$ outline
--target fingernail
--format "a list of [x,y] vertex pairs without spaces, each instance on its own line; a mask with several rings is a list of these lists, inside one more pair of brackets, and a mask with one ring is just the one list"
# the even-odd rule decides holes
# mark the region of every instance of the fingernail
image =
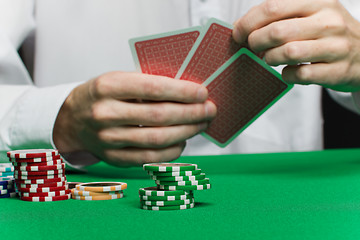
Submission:
[[204,87],[200,87],[200,89],[198,91],[197,95],[197,99],[200,103],[201,102],[205,101],[208,95],[207,89]]

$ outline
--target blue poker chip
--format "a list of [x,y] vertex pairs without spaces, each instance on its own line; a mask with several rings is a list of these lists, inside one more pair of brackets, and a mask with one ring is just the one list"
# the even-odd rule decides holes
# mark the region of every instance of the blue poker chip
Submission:
[[13,184],[10,184],[6,185],[0,185],[0,192],[1,190],[10,189],[15,189],[15,185]]
[[0,177],[0,185],[14,185],[15,180],[14,177]]
[[0,190],[0,196],[3,195],[9,194],[9,193],[17,191],[13,188],[8,189]]
[[18,196],[18,192],[11,192],[6,194],[0,195],[0,198],[14,198]]

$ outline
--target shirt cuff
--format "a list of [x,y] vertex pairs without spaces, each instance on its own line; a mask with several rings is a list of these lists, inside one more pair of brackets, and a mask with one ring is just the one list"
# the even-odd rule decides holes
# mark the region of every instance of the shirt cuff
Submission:
[[[65,100],[72,90],[80,84],[80,82],[76,83],[59,85],[51,87],[39,88],[33,88],[27,92],[18,100],[13,122],[10,129],[10,140],[12,148],[15,147],[18,149],[39,148],[56,148],[56,147],[53,141],[53,129],[59,111]],[[81,163],[77,161],[72,162],[72,154],[64,154],[63,157],[68,166],[74,169],[80,170],[85,166],[96,163],[94,160],[88,161],[82,161]]]

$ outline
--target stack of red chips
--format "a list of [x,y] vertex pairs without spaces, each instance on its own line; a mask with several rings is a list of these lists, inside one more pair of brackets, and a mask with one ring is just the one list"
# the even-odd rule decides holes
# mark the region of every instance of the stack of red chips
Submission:
[[71,196],[71,192],[68,188],[65,173],[65,164],[62,159],[57,150],[51,149],[28,149],[24,150],[17,150],[8,152],[7,155],[14,166],[14,173],[15,181],[21,200],[27,201],[38,202],[53,201],[68,200]]

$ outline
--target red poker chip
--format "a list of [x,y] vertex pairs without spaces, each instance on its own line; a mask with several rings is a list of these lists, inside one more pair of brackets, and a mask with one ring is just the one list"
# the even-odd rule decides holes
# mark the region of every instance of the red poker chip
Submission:
[[51,175],[30,175],[32,176],[20,175],[14,174],[15,179],[23,180],[27,180],[42,179],[49,179],[60,178],[65,177],[65,174],[61,173],[63,174]]
[[18,191],[21,192],[37,193],[50,192],[66,190],[68,190],[68,186],[66,184],[65,186],[57,187],[51,187],[35,188],[18,188]]
[[46,197],[61,196],[66,195],[71,193],[71,190],[69,189],[67,190],[56,191],[50,192],[33,193],[27,192],[19,192],[20,196],[23,197]]
[[62,196],[46,197],[20,197],[21,200],[35,202],[40,202],[57,201],[66,200],[70,199],[71,195],[72,194],[67,194]]
[[26,149],[22,150],[16,150],[7,152],[7,156],[10,158],[18,158],[22,159],[27,158],[42,158],[51,157],[55,156],[59,154],[58,150],[52,149]]
[[41,171],[58,170],[63,170],[65,169],[65,165],[63,162],[62,164],[46,166],[35,166],[37,165],[31,166],[25,166],[15,167],[15,170],[18,171],[25,171],[32,172]]
[[60,182],[54,182],[42,184],[18,184],[17,182],[17,187],[20,188],[35,188],[52,187],[58,187],[67,185],[67,182],[66,181],[62,181]]
[[59,170],[55,170],[39,171],[21,171],[15,170],[14,172],[14,176],[18,175],[27,176],[38,176],[49,175],[53,175],[64,174],[65,172],[64,168]]
[[48,157],[30,158],[24,158],[20,159],[14,158],[9,158],[10,161],[14,163],[39,163],[51,161],[62,159],[60,155],[56,155],[54,156]]
[[64,163],[62,159],[61,158],[56,160],[44,162],[34,162],[36,163],[30,162],[13,162],[14,167],[17,168],[21,167],[21,168],[25,167],[40,166],[38,167],[47,166],[62,165],[60,164]]
[[14,181],[18,184],[44,184],[57,182],[61,182],[66,181],[66,177],[64,176],[63,176],[59,178],[43,179],[31,179],[23,180],[17,179]]

